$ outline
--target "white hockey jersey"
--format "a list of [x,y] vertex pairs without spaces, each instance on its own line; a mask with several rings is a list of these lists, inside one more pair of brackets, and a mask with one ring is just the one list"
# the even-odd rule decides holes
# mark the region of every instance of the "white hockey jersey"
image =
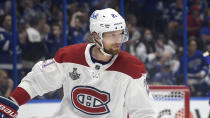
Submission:
[[69,46],[63,48],[58,51],[54,59],[43,61],[38,62],[32,69],[32,71],[25,76],[18,87],[20,87],[27,91],[31,98],[33,98],[38,95],[42,95],[46,93],[60,88],[63,86],[64,96],[61,102],[60,108],[55,114],[52,118],[127,118],[127,113],[129,113],[130,118],[156,118],[155,115],[152,99],[149,95],[148,87],[146,81],[146,73],[144,65],[141,61],[125,52],[121,51],[118,55],[114,56],[108,64],[102,65],[98,63],[93,63],[91,59],[90,52],[90,48],[94,44],[79,44],[75,45]]

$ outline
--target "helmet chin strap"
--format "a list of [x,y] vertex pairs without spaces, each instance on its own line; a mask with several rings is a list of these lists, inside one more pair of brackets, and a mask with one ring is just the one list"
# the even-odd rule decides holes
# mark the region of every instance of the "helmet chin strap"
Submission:
[[104,47],[100,47],[100,50],[104,56],[112,56],[112,55],[107,53],[104,51]]
[[[96,41],[94,37],[93,40],[97,46],[98,45],[100,48],[100,52],[105,56],[113,56],[110,54],[105,52],[104,47],[102,41],[102,39],[99,41],[101,42]],[[101,38],[102,38],[103,37],[99,37]]]
[[99,42],[95,41],[97,43],[100,48],[101,53],[105,56],[113,56],[110,54],[105,52],[103,44],[101,39],[100,41],[100,45]]

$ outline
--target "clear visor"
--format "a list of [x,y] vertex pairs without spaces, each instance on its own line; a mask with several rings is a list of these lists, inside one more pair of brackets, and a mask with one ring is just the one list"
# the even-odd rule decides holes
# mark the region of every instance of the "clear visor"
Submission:
[[123,32],[123,37],[122,41],[123,43],[128,41],[129,37],[129,33],[127,27],[126,27]]

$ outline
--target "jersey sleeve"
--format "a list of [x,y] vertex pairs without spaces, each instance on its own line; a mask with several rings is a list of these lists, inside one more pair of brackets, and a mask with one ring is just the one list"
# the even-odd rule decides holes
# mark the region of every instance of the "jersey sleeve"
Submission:
[[125,96],[125,104],[131,118],[156,118],[156,113],[155,109],[154,102],[153,98],[151,97],[149,93],[149,89],[146,80],[146,75],[145,73],[138,79],[133,79],[128,83],[127,90]]
[[57,62],[53,59],[48,59],[50,60],[41,61],[35,64],[31,71],[24,77],[18,87],[22,88],[29,94],[31,99],[38,95],[40,95],[40,96],[48,92],[61,88],[65,78],[65,76],[63,68],[61,64]]

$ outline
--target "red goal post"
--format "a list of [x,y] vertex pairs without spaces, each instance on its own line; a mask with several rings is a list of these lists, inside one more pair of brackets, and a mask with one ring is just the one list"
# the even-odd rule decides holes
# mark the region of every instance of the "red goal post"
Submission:
[[188,87],[181,85],[183,86],[175,85],[162,85],[158,86],[149,86],[150,90],[150,94],[151,94],[155,101],[156,106],[158,114],[158,117],[156,118],[190,118],[190,92]]

